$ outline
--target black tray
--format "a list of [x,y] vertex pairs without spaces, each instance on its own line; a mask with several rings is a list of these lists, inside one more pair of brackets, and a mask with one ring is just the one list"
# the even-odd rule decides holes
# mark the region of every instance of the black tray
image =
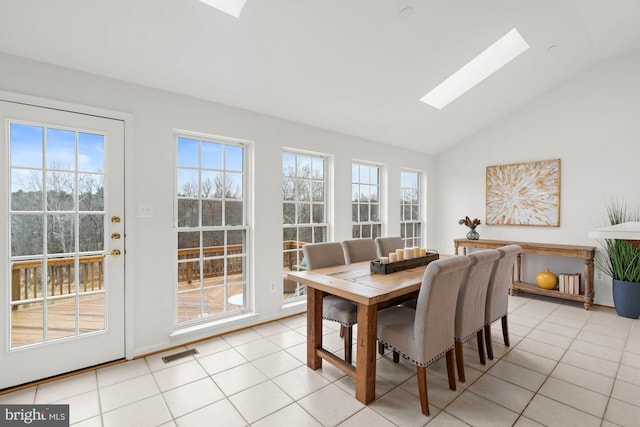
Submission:
[[434,251],[428,251],[426,256],[417,257],[392,263],[383,264],[380,259],[371,260],[370,267],[371,272],[384,274],[388,274],[399,271],[417,267],[419,266],[426,265],[435,260],[439,259],[439,254]]

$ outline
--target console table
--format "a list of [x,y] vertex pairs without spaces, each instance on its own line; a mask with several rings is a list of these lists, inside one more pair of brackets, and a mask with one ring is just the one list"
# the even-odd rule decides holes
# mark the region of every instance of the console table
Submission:
[[458,248],[463,247],[463,254],[467,254],[467,248],[494,249],[507,245],[514,244],[521,246],[523,253],[528,253],[579,258],[584,259],[584,271],[583,275],[584,285],[584,293],[576,295],[566,293],[555,290],[548,290],[541,288],[536,284],[523,282],[521,278],[522,256],[518,255],[514,272],[511,278],[509,287],[510,296],[519,291],[582,302],[587,311],[593,304],[594,294],[593,290],[594,274],[594,260],[596,248],[591,246],[584,246],[557,244],[524,242],[480,239],[475,241],[464,238],[454,239],[455,254],[458,255]]

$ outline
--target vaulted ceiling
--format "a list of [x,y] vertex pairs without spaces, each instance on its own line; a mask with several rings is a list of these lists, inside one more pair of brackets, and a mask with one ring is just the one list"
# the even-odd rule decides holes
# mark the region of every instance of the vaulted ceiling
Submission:
[[[418,151],[435,154],[526,104],[532,99],[601,60],[640,49],[640,1],[631,0],[248,0],[239,20],[195,0],[0,0],[0,51],[246,109]],[[514,61],[440,111],[422,103],[419,98],[514,27],[518,30],[531,47]]]

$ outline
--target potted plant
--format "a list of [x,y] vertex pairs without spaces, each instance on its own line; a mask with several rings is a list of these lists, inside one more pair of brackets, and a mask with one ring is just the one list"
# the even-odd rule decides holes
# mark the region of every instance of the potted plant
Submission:
[[[615,239],[604,239],[603,247],[604,251],[598,262],[600,269],[612,278],[613,302],[619,316],[637,319],[640,315],[640,250],[631,241]],[[628,210],[625,202],[611,201],[606,209],[610,226],[628,222],[640,222],[640,210]]]

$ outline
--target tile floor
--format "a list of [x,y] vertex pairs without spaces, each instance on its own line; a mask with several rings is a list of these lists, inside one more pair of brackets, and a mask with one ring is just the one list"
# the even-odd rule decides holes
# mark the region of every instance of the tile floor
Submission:
[[[613,309],[600,307],[585,312],[581,304],[524,295],[510,298],[510,348],[503,347],[498,322],[493,328],[495,359],[485,366],[479,365],[474,338],[465,345],[466,383],[459,383],[456,391],[449,390],[443,360],[427,368],[431,416],[427,418],[420,413],[415,369],[405,361],[395,365],[387,355],[377,361],[377,399],[366,407],[354,398],[354,381],[326,362],[321,370],[313,371],[305,366],[305,316],[301,315],[194,344],[199,354],[165,364],[160,358],[177,350],[100,369],[0,396],[0,403],[70,403],[71,424],[75,426],[257,426],[431,426],[640,426],[640,322],[618,317]],[[326,322],[324,330],[324,345],[340,353],[342,344],[336,323]]]

